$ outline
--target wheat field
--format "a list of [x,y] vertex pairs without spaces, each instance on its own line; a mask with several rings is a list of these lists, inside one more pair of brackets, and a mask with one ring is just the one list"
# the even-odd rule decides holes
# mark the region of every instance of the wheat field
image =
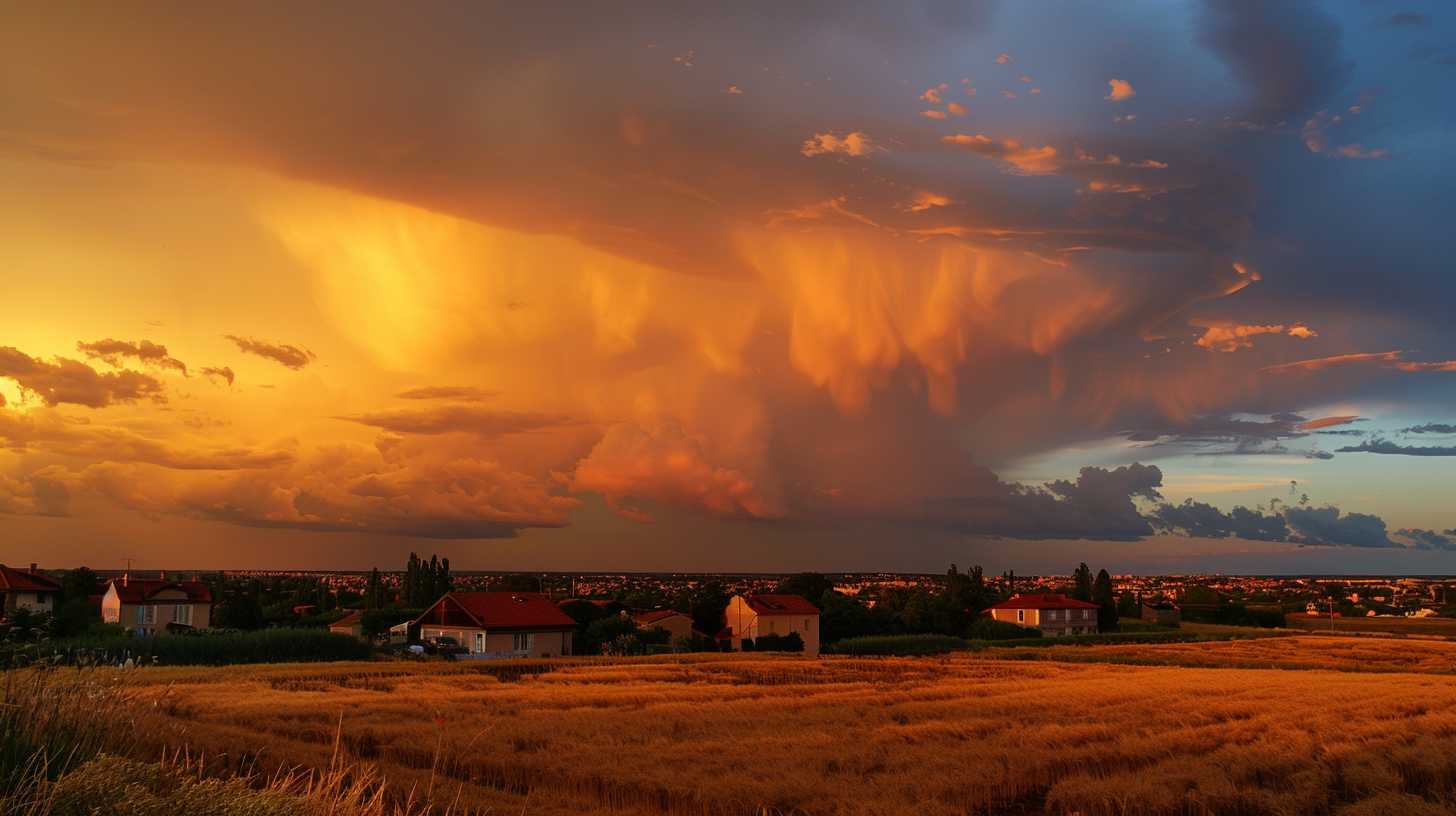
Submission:
[[[394,789],[477,812],[543,814],[958,814],[967,813],[1200,814],[1446,813],[1456,798],[1456,680],[1446,674],[1456,661],[1456,643],[1303,636],[1244,642],[1038,651],[1034,662],[991,655],[877,659],[723,655],[473,664],[362,663],[136,671],[127,682],[139,717],[137,753],[183,748],[218,769],[324,766],[337,745],[358,761],[374,765]],[[1255,662],[1287,668],[1241,668]]]

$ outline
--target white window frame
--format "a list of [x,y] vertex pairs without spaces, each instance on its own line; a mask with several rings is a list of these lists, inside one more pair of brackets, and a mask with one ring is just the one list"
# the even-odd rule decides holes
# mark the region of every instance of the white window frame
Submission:
[[1017,609],[1017,622],[1021,623],[1025,622],[1025,609]]
[[474,649],[474,653],[480,654],[485,652],[486,640],[486,633],[478,631],[474,633],[473,641]]
[[156,623],[156,605],[152,604],[143,604],[138,606],[136,622],[141,625],[151,625]]
[[513,633],[513,651],[531,651],[533,637],[531,633]]
[[178,604],[174,606],[172,618],[174,623],[188,626],[192,626],[193,616],[193,609],[191,604]]

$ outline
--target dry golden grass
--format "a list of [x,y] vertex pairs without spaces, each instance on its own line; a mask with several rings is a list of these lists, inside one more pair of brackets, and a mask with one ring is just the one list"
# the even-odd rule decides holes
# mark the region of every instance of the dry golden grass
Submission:
[[493,665],[346,664],[210,669],[159,669],[133,673],[132,695],[149,713],[144,738],[155,748],[185,745],[221,764],[265,769],[293,765],[326,767],[342,714],[342,742],[356,759],[375,764],[393,788],[496,813],[560,814],[608,811],[627,814],[811,813],[816,814],[966,813],[1206,814],[1443,813],[1456,798],[1456,682],[1446,675],[1456,643],[1293,637],[1261,641],[1140,647],[1174,662],[1318,664],[1365,668],[1373,662],[1405,673],[1123,665],[999,659],[978,654],[936,658],[833,659],[729,655],[537,663],[532,674]]
[[1456,639],[1456,619],[1444,618],[1364,617],[1336,617],[1332,622],[1330,618],[1296,614],[1286,615],[1285,627],[1306,631],[1346,633],[1371,633],[1451,637]]
[[1303,635],[1239,640],[1148,645],[1076,646],[1058,646],[1040,649],[991,649],[986,655],[1011,659],[1117,663],[1216,668],[1249,668],[1314,669],[1361,672],[1412,672],[1445,674],[1456,673],[1456,641]]

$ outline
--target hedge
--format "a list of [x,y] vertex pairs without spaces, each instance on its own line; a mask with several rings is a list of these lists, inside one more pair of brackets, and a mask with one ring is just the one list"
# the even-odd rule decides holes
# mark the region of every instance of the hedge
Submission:
[[110,635],[73,638],[51,642],[50,648],[64,663],[89,662],[120,663],[130,658],[140,664],[159,663],[163,665],[219,665],[253,663],[368,660],[374,652],[370,645],[350,636],[314,629],[279,628],[253,631],[208,631],[140,637]]

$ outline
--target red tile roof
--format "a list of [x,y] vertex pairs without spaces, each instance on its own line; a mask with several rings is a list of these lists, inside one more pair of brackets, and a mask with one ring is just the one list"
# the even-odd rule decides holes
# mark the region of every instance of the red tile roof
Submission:
[[757,615],[820,615],[820,610],[806,599],[798,595],[780,594],[757,594],[744,596],[748,605]]
[[1095,609],[1099,607],[1095,604],[1067,597],[1063,594],[1047,593],[1049,594],[1017,595],[1006,601],[993,605],[989,609]]
[[46,576],[26,570],[15,569],[0,564],[0,590],[15,591],[46,592],[59,592],[61,588],[59,583]]
[[[542,594],[522,592],[453,592],[444,597],[453,600],[486,629],[563,629],[576,627],[576,621],[559,609],[557,605]],[[421,620],[430,613],[427,609]]]
[[191,603],[212,603],[211,591],[205,583],[196,581],[183,581],[179,582],[151,579],[141,579],[131,578],[124,583],[122,579],[114,579],[111,583],[116,589],[121,601],[128,604],[140,604],[150,600],[159,593],[166,590],[180,590],[185,593]]
[[676,616],[689,617],[683,613],[670,609],[668,610],[656,610],[645,612],[636,613],[631,616],[639,625],[648,625]]

